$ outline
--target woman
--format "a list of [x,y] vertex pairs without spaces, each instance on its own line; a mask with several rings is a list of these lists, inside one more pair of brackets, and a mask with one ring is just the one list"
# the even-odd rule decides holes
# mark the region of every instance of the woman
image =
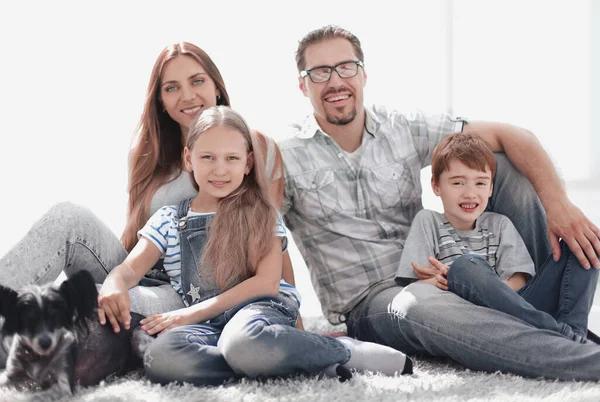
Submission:
[[[61,203],[50,209],[30,230],[25,237],[0,260],[0,284],[18,289],[26,284],[52,282],[64,271],[67,276],[80,269],[89,270],[97,283],[102,283],[112,268],[120,264],[137,242],[137,232],[154,212],[164,205],[176,204],[197,194],[189,174],[183,167],[183,146],[192,120],[204,109],[218,105],[230,106],[229,97],[222,76],[211,58],[200,47],[184,42],[164,48],[153,67],[138,133],[129,154],[129,200],[127,224],[120,241],[108,227],[86,208],[68,203]],[[180,308],[183,302],[167,281],[163,282],[160,267],[155,267],[149,276],[142,281],[142,285],[150,284],[159,286],[135,287],[130,291],[131,310],[147,316]],[[282,197],[283,179],[281,157],[273,140],[260,134],[269,175],[274,181],[272,185],[274,199],[278,205]],[[294,283],[289,256],[284,255],[285,278],[288,283]]]

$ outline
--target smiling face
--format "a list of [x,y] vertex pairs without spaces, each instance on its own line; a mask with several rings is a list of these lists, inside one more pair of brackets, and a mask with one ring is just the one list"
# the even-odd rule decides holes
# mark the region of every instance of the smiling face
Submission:
[[[313,83],[309,77],[299,77],[299,86],[302,91],[311,101],[317,121],[322,127],[326,126],[325,122],[335,125],[345,125],[351,123],[357,115],[361,115],[364,111],[363,100],[363,91],[366,81],[366,75],[362,67],[359,67],[357,75],[350,78],[341,78],[336,71],[332,71],[330,80],[323,83]],[[344,62],[359,60],[350,42],[343,38],[335,38],[326,40],[307,46],[305,53],[305,71],[321,66],[328,66],[332,67]]]
[[451,160],[448,169],[443,171],[440,175],[438,181],[432,180],[432,187],[435,194],[441,197],[444,209],[444,215],[451,225],[456,229],[463,231],[469,231],[474,229],[477,218],[484,212],[493,188],[491,171],[487,166],[485,172],[480,171],[470,168],[458,160]]
[[210,77],[203,66],[191,57],[183,55],[184,56],[178,56],[166,63],[162,75],[160,91],[160,99],[164,109],[174,121],[178,123],[183,133],[187,133],[192,121],[202,110],[216,105],[219,92],[214,82]]
[[211,128],[199,135],[191,150],[186,147],[184,153],[187,168],[192,171],[195,180],[199,187],[199,193],[192,203],[192,207],[197,212],[212,212],[216,211],[219,200],[227,196],[237,189],[242,183],[245,175],[249,174],[253,165],[252,153],[248,151],[248,145],[241,133],[230,127],[222,126]]

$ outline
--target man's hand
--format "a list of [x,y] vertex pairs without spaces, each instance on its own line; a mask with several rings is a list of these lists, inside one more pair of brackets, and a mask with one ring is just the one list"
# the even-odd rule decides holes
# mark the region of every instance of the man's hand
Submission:
[[430,267],[425,267],[413,262],[411,264],[416,275],[422,281],[427,281],[431,279],[435,279],[435,286],[443,290],[447,291],[448,289],[447,272],[448,274],[448,266],[433,257],[429,257],[428,259],[431,265]]
[[165,313],[159,314],[155,314],[140,321],[141,328],[150,335],[159,334],[176,327],[185,325],[196,324],[192,315],[188,308],[180,309]]
[[565,202],[556,202],[546,207],[548,234],[552,249],[554,260],[559,261],[561,254],[559,239],[563,239],[584,268],[588,269],[592,266],[597,269],[600,268],[600,229],[589,220],[582,212],[582,211],[568,200]]

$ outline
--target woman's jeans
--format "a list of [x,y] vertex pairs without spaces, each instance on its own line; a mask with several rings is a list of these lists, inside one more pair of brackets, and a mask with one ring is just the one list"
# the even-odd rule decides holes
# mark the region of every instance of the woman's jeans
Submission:
[[586,338],[589,312],[591,308],[598,278],[598,271],[592,268],[589,272],[583,268],[564,242],[561,242],[561,259],[556,263],[551,256],[538,268],[535,276],[524,286],[516,292],[501,280],[488,263],[480,257],[471,255],[462,256],[453,262],[447,276],[449,290],[473,304],[490,308],[509,314],[526,322],[537,328],[557,332],[574,341],[583,342]]
[[[42,284],[55,281],[63,270],[67,276],[78,270],[86,270],[92,273],[96,283],[102,283],[110,270],[122,262],[127,254],[116,235],[88,209],[71,203],[62,203],[53,207],[35,223],[23,239],[19,242],[4,256],[0,260],[0,284],[16,289],[28,284]],[[131,310],[146,316],[184,307],[181,297],[168,285],[149,287],[136,286],[130,290]]]
[[350,359],[350,352],[340,341],[334,338],[299,330],[295,326],[298,313],[297,302],[288,296],[280,294],[280,297],[268,297],[251,300],[228,311],[213,319],[201,324],[178,327],[159,335],[150,345],[144,359],[146,374],[151,381],[163,384],[171,382],[186,382],[198,385],[218,385],[241,376],[259,377],[283,376],[301,373],[316,373],[333,364],[344,364]]
[[[565,380],[600,380],[600,346],[577,343],[556,332],[540,329],[506,313],[473,304],[450,292],[441,290],[428,284],[416,283],[403,287],[388,281],[378,286],[347,315],[348,334],[362,340],[376,342],[393,347],[406,353],[448,357],[470,369],[494,372],[499,370],[529,377],[543,377]],[[531,184],[514,167],[503,154],[496,154],[497,168],[493,194],[488,209],[508,216],[522,236],[536,267],[541,267],[551,252],[547,236],[545,212]],[[596,286],[597,274],[593,269],[583,271],[582,275],[588,275],[591,286]]]

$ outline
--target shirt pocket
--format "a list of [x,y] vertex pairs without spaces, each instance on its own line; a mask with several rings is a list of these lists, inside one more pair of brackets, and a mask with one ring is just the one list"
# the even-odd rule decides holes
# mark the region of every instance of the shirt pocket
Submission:
[[378,197],[382,209],[387,209],[402,206],[408,206],[414,197],[414,184],[410,169],[406,165],[404,161],[396,161],[388,164],[371,168],[372,178],[372,188],[374,192]]
[[302,213],[305,217],[310,219],[323,218],[333,215],[341,211],[341,206],[338,199],[338,190],[335,178],[335,174],[333,170],[321,170],[300,174],[294,177],[294,181],[296,185],[297,201],[303,207],[295,209],[303,212]]

